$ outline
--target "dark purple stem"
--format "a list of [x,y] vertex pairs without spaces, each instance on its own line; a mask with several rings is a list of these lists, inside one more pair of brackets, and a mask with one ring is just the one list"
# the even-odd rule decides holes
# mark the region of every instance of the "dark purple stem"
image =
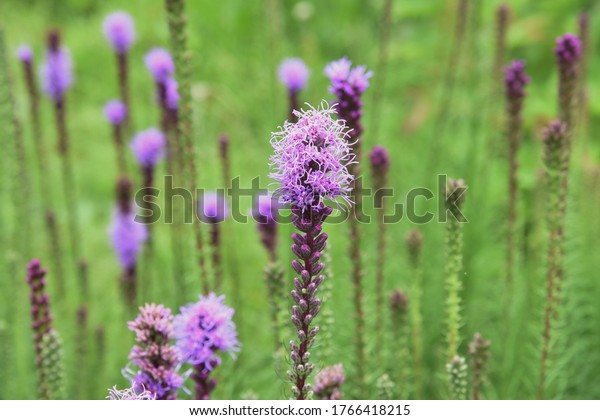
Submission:
[[210,400],[210,394],[216,385],[216,379],[210,379],[210,372],[203,363],[194,366],[194,371],[191,376],[195,384],[194,391],[195,389],[195,400]]

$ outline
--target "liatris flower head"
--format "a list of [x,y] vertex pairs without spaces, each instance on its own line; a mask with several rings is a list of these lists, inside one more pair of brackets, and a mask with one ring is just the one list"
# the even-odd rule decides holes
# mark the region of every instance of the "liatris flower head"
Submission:
[[159,130],[152,128],[138,133],[134,138],[131,145],[135,156],[141,166],[145,168],[152,168],[164,157],[166,145],[166,140],[164,134]]
[[131,203],[131,183],[126,179],[121,179],[118,184],[118,205],[113,215],[113,221],[109,231],[112,241],[113,246],[117,254],[120,263],[124,269],[131,269],[135,266],[139,254],[142,248],[143,243],[147,238],[148,234],[146,225],[135,221],[136,214]]
[[103,21],[103,28],[104,34],[114,50],[119,54],[125,54],[130,48],[135,39],[135,33],[133,20],[128,13],[121,11],[110,13]]
[[292,93],[296,93],[304,88],[307,82],[310,73],[308,68],[302,60],[298,58],[289,58],[282,62],[278,70],[279,79],[288,89]]
[[341,386],[345,382],[346,378],[344,372],[342,363],[326,367],[315,376],[314,395],[321,400],[341,400],[342,398]]
[[228,208],[225,197],[223,195],[216,192],[211,191],[209,192],[205,192],[199,206],[200,216],[201,220],[207,223],[216,224],[224,221],[228,215]]
[[124,103],[119,100],[111,100],[105,105],[104,109],[104,113],[107,120],[113,125],[121,125],[126,120],[127,114],[127,109]]
[[147,391],[160,400],[175,399],[177,391],[183,384],[183,379],[176,371],[176,366],[179,360],[179,354],[176,348],[171,345],[173,337],[173,327],[172,323],[173,317],[170,310],[159,304],[147,304],[140,308],[140,314],[132,321],[128,322],[128,328],[136,334],[136,341],[140,344],[133,347],[129,356],[135,366],[139,367],[139,371],[132,379],[134,393],[138,394]]
[[525,72],[525,62],[520,60],[514,60],[509,65],[504,68],[505,78],[505,88],[507,97],[512,98],[523,98],[525,95],[525,86],[530,82],[530,77]]
[[373,170],[382,173],[384,173],[388,171],[390,163],[390,159],[388,151],[382,146],[377,145],[373,147],[373,148],[369,156],[371,164]]
[[348,58],[344,57],[342,59],[329,63],[325,68],[325,73],[331,82],[330,92],[338,96],[342,93],[353,96],[359,96],[369,87],[369,80],[372,75],[372,71],[367,71],[365,66],[360,66],[353,68],[351,62]]
[[576,62],[580,57],[582,48],[580,39],[576,35],[568,33],[556,39],[556,46],[554,50],[557,60],[559,64],[566,65],[572,64]]
[[19,60],[25,63],[31,63],[33,59],[33,52],[29,45],[22,44],[18,49],[17,52],[17,56]]
[[69,52],[60,45],[60,33],[55,30],[49,32],[47,44],[48,44],[44,63],[42,64],[41,71],[42,87],[45,93],[56,103],[61,102],[66,92],[72,83],[72,64]]
[[182,307],[179,314],[175,317],[174,322],[176,344],[180,351],[182,360],[193,365],[202,365],[205,370],[210,371],[220,364],[221,360],[217,351],[233,354],[239,350],[239,344],[237,338],[236,326],[232,320],[234,313],[233,309],[225,305],[223,296],[217,297],[213,292],[206,296],[199,296],[199,301]]
[[145,63],[148,69],[157,83],[166,83],[168,79],[172,76],[175,70],[175,66],[171,54],[166,49],[160,48],[155,48],[148,52],[145,57]]
[[177,81],[173,78],[168,78],[165,82],[165,104],[169,110],[176,111],[178,107],[180,97],[178,91],[178,85]]
[[559,120],[551,121],[543,132],[542,137],[544,145],[544,162],[547,168],[551,173],[555,173],[563,168],[568,162],[568,143],[567,126]]
[[334,110],[326,108],[311,108],[306,111],[294,111],[299,121],[295,123],[286,121],[281,131],[272,134],[271,143],[274,149],[270,164],[274,171],[270,176],[281,184],[276,193],[283,203],[290,203],[304,210],[317,209],[321,199],[335,200],[339,197],[349,203],[348,195],[353,178],[348,171],[347,167],[353,160],[348,139],[348,131],[343,122],[332,117]]
[[449,384],[451,396],[452,399],[461,400],[466,399],[467,389],[467,364],[465,358],[456,354],[446,366],[449,377]]
[[395,289],[397,290],[392,291],[389,298],[390,306],[392,312],[399,314],[405,314],[407,311],[409,302],[406,293],[399,289]]
[[108,389],[108,395],[105,399],[114,400],[155,400],[156,396],[148,391],[142,388],[141,392],[136,392],[136,384],[134,383],[131,388],[127,388],[122,390],[117,389],[116,385]]
[[32,323],[32,327],[35,333],[34,340],[39,347],[42,336],[52,328],[52,317],[50,313],[50,305],[49,298],[45,291],[46,282],[45,278],[47,271],[42,268],[38,259],[33,259],[27,266],[27,282],[31,291],[30,296]]

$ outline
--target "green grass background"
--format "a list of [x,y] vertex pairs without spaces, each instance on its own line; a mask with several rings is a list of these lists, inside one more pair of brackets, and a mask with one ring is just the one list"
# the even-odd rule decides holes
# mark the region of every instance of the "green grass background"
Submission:
[[[492,340],[489,381],[483,392],[487,399],[533,399],[537,388],[544,286],[545,243],[540,128],[556,115],[556,74],[552,50],[556,36],[577,30],[577,13],[591,6],[592,44],[588,85],[590,119],[586,130],[579,131],[573,156],[567,226],[568,250],[563,304],[550,371],[548,398],[600,398],[600,301],[598,241],[599,146],[595,133],[599,123],[600,101],[594,94],[600,87],[593,70],[598,68],[599,9],[591,0],[508,1],[513,10],[508,39],[508,59],[525,58],[532,81],[525,104],[524,137],[520,153],[519,250],[513,297],[506,295],[504,231],[506,215],[507,179],[503,135],[503,104],[498,80],[492,80],[495,1],[472,0],[463,52],[456,68],[456,81],[444,126],[436,124],[454,32],[455,1],[394,0],[388,62],[384,72],[377,67],[383,1],[187,1],[189,43],[193,56],[194,141],[197,147],[198,187],[213,188],[222,186],[216,141],[221,132],[231,135],[232,172],[247,187],[256,175],[267,185],[270,134],[287,116],[287,97],[276,76],[276,67],[284,57],[301,56],[311,69],[310,82],[300,99],[315,105],[331,97],[322,69],[329,61],[345,56],[376,71],[364,99],[364,151],[379,143],[391,150],[390,182],[400,203],[409,189],[422,186],[435,189],[437,173],[464,178],[470,187],[467,198],[464,252],[462,354],[475,331]],[[37,396],[24,263],[37,255],[50,270],[48,280],[56,327],[65,341],[68,398],[103,398],[109,385],[127,386],[121,374],[134,339],[125,322],[132,318],[120,300],[118,282],[120,270],[107,235],[113,205],[114,183],[117,173],[111,131],[101,112],[106,101],[117,96],[115,61],[100,28],[105,14],[122,8],[135,18],[137,40],[131,52],[132,113],[136,131],[158,125],[151,78],[144,67],[143,56],[151,47],[169,45],[165,11],[159,0],[101,1],[65,0],[44,1],[6,0],[0,3],[0,23],[6,31],[8,53],[27,151],[32,189],[27,198],[30,209],[13,208],[14,159],[7,145],[0,151],[2,228],[0,291],[0,399],[31,399]],[[64,300],[57,296],[50,263],[23,80],[14,53],[20,43],[32,44],[38,64],[42,56],[45,30],[60,26],[74,61],[75,82],[68,96],[68,118],[84,242],[81,253],[88,261],[90,282],[88,352],[82,367],[75,347],[76,309],[81,302],[74,268],[65,251],[68,292]],[[254,224],[227,223],[223,231],[227,303],[235,307],[242,349],[236,361],[225,356],[214,397],[237,399],[252,392],[261,399],[289,397],[283,368],[275,366],[263,268],[267,260]],[[444,358],[444,225],[434,222],[420,227],[424,235],[423,333],[425,398],[446,397]],[[326,228],[330,234],[334,276],[331,308],[335,318],[332,360],[320,360],[318,347],[312,352],[318,366],[343,361],[349,377],[345,390],[353,396],[353,325],[346,225],[331,225]],[[174,310],[185,301],[193,301],[200,290],[193,267],[191,242],[186,250],[188,265],[184,300],[174,288],[169,226],[156,227],[154,260],[141,268],[140,293],[150,301],[163,303]],[[386,289],[406,288],[411,280],[403,239],[412,224],[406,219],[388,227]],[[390,324],[374,325],[375,224],[363,227],[368,355],[373,356],[373,332],[382,327],[386,332],[386,354],[391,354]],[[50,103],[43,100],[44,140],[52,154],[51,178],[66,252],[66,223]],[[374,383],[384,369],[369,356],[368,398],[377,397]],[[289,226],[281,228],[280,255],[289,260]],[[17,214],[25,211],[33,233],[25,239]],[[105,350],[96,348],[95,329],[105,328]],[[20,253],[22,239],[31,246],[31,256]],[[300,19],[302,9],[310,11],[308,18]],[[130,173],[137,175],[130,156]],[[363,166],[369,184],[367,161]],[[292,338],[291,322],[286,328]]]

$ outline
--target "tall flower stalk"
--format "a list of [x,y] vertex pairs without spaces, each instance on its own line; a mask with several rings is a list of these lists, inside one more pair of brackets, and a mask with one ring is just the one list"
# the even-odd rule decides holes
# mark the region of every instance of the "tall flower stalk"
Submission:
[[82,304],[78,308],[76,312],[76,331],[75,335],[77,374],[77,393],[78,399],[85,399],[86,393],[90,387],[88,386],[89,382],[88,377],[89,368],[88,345],[89,340],[88,327],[88,310],[87,306]]
[[409,310],[411,320],[412,342],[412,358],[414,366],[413,372],[414,377],[415,399],[422,399],[423,378],[422,371],[422,338],[421,334],[423,321],[421,308],[423,275],[422,258],[422,252],[423,236],[418,229],[413,229],[407,235],[405,239],[409,257],[411,269],[410,293],[411,297],[411,304]]
[[446,215],[450,213],[446,222],[446,280],[447,302],[447,357],[449,361],[458,354],[458,348],[460,341],[459,331],[461,324],[460,313],[461,305],[460,292],[462,288],[462,282],[460,277],[462,273],[463,231],[464,216],[461,211],[464,203],[466,186],[462,179],[457,180],[449,178],[445,187],[445,193]]
[[124,125],[127,120],[128,110],[124,102],[117,100],[112,100],[107,103],[104,109],[105,117],[112,127],[117,161],[119,173],[123,175],[127,172],[123,138],[124,136]]
[[81,245],[79,223],[79,218],[77,212],[77,197],[75,181],[73,170],[66,116],[66,94],[72,83],[72,65],[69,52],[62,46],[60,32],[53,30],[48,33],[46,57],[41,69],[42,85],[44,91],[54,105],[54,112],[57,130],[58,150],[61,159],[62,179],[68,214],[68,223],[72,258],[74,263],[77,264],[77,256],[81,251]]
[[411,377],[409,379],[409,321],[408,317],[409,311],[409,301],[406,293],[396,288],[389,296],[389,306],[391,317],[392,332],[394,341],[393,345],[394,351],[392,357],[397,383],[396,390],[397,398],[401,398],[405,399],[409,398]]
[[385,273],[386,251],[386,225],[384,221],[385,213],[384,190],[388,185],[388,174],[390,161],[389,154],[385,148],[381,146],[375,146],[369,155],[370,159],[374,193],[374,204],[377,214],[377,238],[375,266],[375,304],[376,310],[375,325],[374,329],[377,333],[375,346],[380,367],[383,361],[384,341],[384,310],[385,306],[384,299]]
[[131,119],[131,107],[129,83],[128,53],[135,39],[135,32],[133,20],[130,15],[122,11],[117,11],[107,16],[103,22],[103,31],[105,36],[112,48],[116,57],[119,91],[120,98],[128,112],[125,116],[123,123],[126,126]]
[[496,8],[495,19],[495,32],[494,66],[492,74],[494,78],[493,82],[493,86],[496,86],[500,78],[503,65],[506,61],[507,37],[510,15],[511,11],[509,5],[502,3]]
[[299,400],[311,399],[313,391],[308,381],[315,365],[310,362],[311,350],[319,329],[313,322],[320,310],[321,300],[317,296],[319,287],[323,281],[321,255],[329,236],[321,230],[323,223],[333,210],[323,200],[334,200],[340,197],[347,201],[353,179],[346,166],[353,161],[347,129],[343,122],[332,118],[333,110],[325,108],[319,109],[312,108],[303,112],[296,111],[297,123],[286,121],[280,131],[272,134],[271,143],[275,153],[271,156],[272,178],[280,184],[276,193],[282,202],[291,204],[292,221],[299,233],[292,234],[292,252],[298,257],[292,261],[292,266],[298,277],[294,278],[294,288],[291,294],[294,301],[291,319],[297,333],[297,340],[290,341],[290,357],[292,365],[288,372],[293,397]]
[[136,213],[132,198],[132,184],[130,180],[124,177],[119,179],[117,186],[117,205],[113,217],[113,223],[110,229],[112,243],[122,268],[121,283],[124,297],[130,308],[135,309],[137,294],[137,283],[136,268],[138,257],[148,233],[146,226],[136,221]]
[[202,400],[208,400],[217,382],[211,375],[215,368],[221,364],[220,353],[228,353],[234,355],[239,349],[236,327],[233,321],[234,310],[224,304],[224,296],[217,297],[213,292],[205,296],[199,296],[198,302],[189,304],[181,308],[174,320],[176,344],[183,362],[191,364],[194,368],[192,378],[195,383],[195,399]]
[[505,87],[507,122],[506,136],[507,136],[509,170],[508,171],[508,203],[507,236],[506,240],[507,250],[507,256],[506,279],[508,287],[512,287],[514,272],[514,257],[516,246],[515,242],[517,219],[518,221],[517,206],[518,176],[517,178],[518,165],[517,155],[521,140],[522,134],[522,114],[523,100],[525,96],[525,87],[529,81],[529,77],[525,72],[525,63],[521,61],[514,61],[504,68],[505,76],[504,83]]
[[546,306],[544,314],[543,341],[541,355],[540,380],[538,398],[543,399],[545,394],[547,365],[550,352],[550,343],[554,321],[558,316],[558,310],[563,277],[563,267],[565,251],[565,220],[567,204],[569,171],[573,128],[575,103],[579,70],[579,61],[581,53],[581,44],[579,38],[571,34],[567,34],[557,39],[555,51],[559,73],[558,101],[559,105],[559,119],[551,123],[546,129],[543,136],[544,146],[544,162],[547,174],[547,224],[549,231],[549,238],[546,279]]
[[281,82],[286,86],[288,94],[289,112],[289,122],[297,122],[295,111],[300,110],[300,106],[298,96],[300,91],[305,88],[310,72],[304,62],[299,58],[288,58],[281,63],[278,70],[278,75]]
[[53,327],[50,306],[50,300],[45,290],[46,284],[46,270],[41,267],[39,260],[34,259],[27,266],[28,273],[27,280],[30,290],[30,298],[34,348],[36,356],[36,365],[38,377],[38,386],[39,396],[43,399],[59,399],[64,398],[64,360],[62,348],[62,342],[58,333]]
[[361,250],[361,235],[358,224],[363,215],[362,210],[362,178],[360,169],[362,136],[364,130],[361,120],[363,105],[361,99],[362,95],[369,85],[369,79],[373,74],[363,66],[352,68],[352,64],[346,57],[326,65],[325,73],[331,81],[330,92],[337,96],[334,102],[339,118],[345,122],[349,129],[351,152],[355,156],[356,163],[350,166],[349,170],[352,177],[351,184],[351,199],[353,205],[350,217],[350,242],[349,255],[352,266],[351,276],[354,292],[354,311],[356,325],[355,332],[356,358],[355,362],[357,383],[359,391],[362,392],[364,386],[365,346],[364,330],[365,326],[363,303],[363,287],[362,282],[364,271]]
[[469,348],[468,353],[470,364],[472,368],[471,391],[471,399],[476,400],[481,399],[481,389],[486,380],[486,370],[487,370],[490,357],[490,351],[491,341],[483,339],[480,333],[475,333],[473,339],[469,344]]
[[224,196],[216,192],[206,192],[203,197],[200,203],[199,214],[201,220],[209,225],[210,229],[210,244],[212,251],[212,262],[214,274],[214,286],[212,290],[221,291],[223,286],[223,278],[221,224],[227,218],[229,210]]
[[136,334],[136,344],[130,352],[129,359],[139,369],[131,375],[132,387],[137,394],[147,391],[158,400],[171,400],[176,399],[178,389],[183,385],[183,379],[178,373],[176,368],[179,361],[179,352],[171,343],[174,337],[173,318],[170,309],[153,303],[140,307],[140,314],[132,321],[128,322],[128,328]]

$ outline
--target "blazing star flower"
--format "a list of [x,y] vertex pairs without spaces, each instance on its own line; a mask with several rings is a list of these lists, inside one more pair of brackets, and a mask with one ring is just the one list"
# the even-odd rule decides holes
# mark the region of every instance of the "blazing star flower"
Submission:
[[67,49],[60,46],[59,36],[57,32],[52,32],[49,37],[49,47],[46,52],[45,60],[41,67],[42,90],[56,103],[61,102],[66,92],[72,84],[72,64],[70,55]]
[[525,63],[520,60],[514,60],[509,65],[504,68],[505,78],[505,87],[506,93],[509,98],[523,98],[525,95],[525,86],[529,83],[530,79],[528,75],[525,72]]
[[232,320],[235,311],[224,304],[224,296],[217,297],[213,292],[206,296],[199,296],[199,301],[182,307],[179,314],[174,318],[174,324],[176,344],[180,351],[182,360],[196,366],[201,365],[205,371],[210,371],[220,364],[221,360],[216,351],[226,352],[233,354],[239,350],[236,327]]
[[140,392],[136,392],[136,384],[134,383],[131,388],[127,388],[122,390],[117,389],[116,386],[108,389],[109,394],[106,398],[110,400],[155,400],[156,396],[148,391],[144,389]]
[[309,70],[303,61],[298,58],[289,58],[282,62],[278,70],[279,79],[288,89],[291,93],[296,93],[304,88],[307,82],[309,75]]
[[323,400],[340,400],[342,397],[341,386],[346,380],[342,363],[326,367],[316,375],[315,379],[314,392],[318,399]]
[[128,328],[136,334],[136,341],[140,345],[135,345],[132,349],[129,356],[135,366],[139,367],[139,371],[132,380],[133,386],[133,391],[137,394],[147,391],[157,399],[162,400],[175,399],[177,391],[183,384],[183,379],[176,371],[176,366],[179,360],[179,352],[170,343],[173,338],[173,327],[172,323],[173,317],[170,310],[162,305],[152,304],[147,304],[140,308],[140,313],[135,320],[128,323]]
[[118,125],[122,124],[125,120],[127,116],[127,109],[124,103],[119,100],[111,100],[105,105],[104,112],[106,119],[113,125]]
[[165,88],[166,98],[165,103],[168,109],[175,111],[178,109],[178,105],[180,97],[178,91],[178,85],[177,81],[173,78],[167,78],[165,84]]
[[214,224],[220,223],[226,219],[228,215],[228,207],[225,199],[222,195],[215,192],[206,192],[202,199],[199,207],[200,217],[204,222]]
[[146,225],[139,223],[134,220],[136,215],[134,211],[124,212],[119,208],[114,211],[112,224],[110,228],[110,235],[112,243],[120,263],[124,269],[129,269],[135,266],[139,254],[142,248],[143,243],[146,239],[148,235]]
[[350,152],[347,129],[342,120],[335,120],[331,115],[336,111],[326,108],[311,108],[305,112],[294,111],[299,121],[294,124],[286,121],[281,131],[272,134],[271,143],[274,150],[270,164],[274,171],[270,176],[281,184],[276,193],[282,202],[291,204],[305,210],[319,207],[320,198],[334,200],[340,197],[349,203],[348,195],[353,178],[348,172],[347,165],[352,163],[353,157]]
[[159,160],[163,158],[165,153],[166,141],[165,136],[158,130],[153,128],[141,132],[136,135],[133,140],[131,146],[135,156],[141,166],[147,168],[152,168],[157,164]]
[[157,83],[165,83],[173,74],[175,70],[175,66],[170,53],[166,49],[160,48],[155,48],[148,52],[145,57],[145,63],[148,69]]
[[134,23],[130,15],[123,11],[120,11],[109,14],[103,21],[103,30],[105,36],[117,54],[125,54],[130,48],[135,39]]
[[17,52],[17,56],[20,61],[27,63],[31,63],[31,62],[33,58],[33,52],[30,47],[30,46],[23,44],[18,48]]
[[382,146],[377,145],[373,147],[373,148],[369,156],[371,162],[371,166],[378,171],[382,172],[386,172],[389,168],[390,163],[390,159],[388,151]]
[[580,57],[582,48],[580,39],[574,34],[568,33],[556,39],[556,46],[554,52],[556,56],[558,61],[562,63],[572,63],[577,61]]

